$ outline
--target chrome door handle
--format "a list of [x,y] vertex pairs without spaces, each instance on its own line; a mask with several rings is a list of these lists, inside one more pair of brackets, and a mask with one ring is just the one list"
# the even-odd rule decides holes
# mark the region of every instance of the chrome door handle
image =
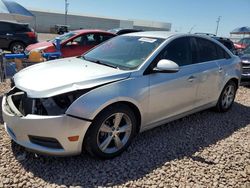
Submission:
[[219,72],[220,74],[223,70],[223,68],[221,67],[219,67]]
[[189,82],[193,82],[196,78],[195,76],[191,76],[187,79]]
[[13,36],[13,34],[7,33],[5,34],[8,36]]

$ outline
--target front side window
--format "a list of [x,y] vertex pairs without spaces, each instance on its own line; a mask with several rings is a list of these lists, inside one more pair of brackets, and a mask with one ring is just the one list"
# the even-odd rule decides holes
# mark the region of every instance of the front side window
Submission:
[[171,60],[178,64],[179,66],[183,66],[192,64],[192,53],[190,43],[190,38],[186,37],[182,37],[174,40],[168,44],[166,48],[163,52],[160,59],[166,59]]
[[90,61],[97,62],[101,62],[108,65],[117,67],[121,69],[128,69],[130,70],[135,69],[142,64],[149,55],[164,41],[164,39],[133,36],[117,36],[97,47],[92,50],[84,55],[83,58]]

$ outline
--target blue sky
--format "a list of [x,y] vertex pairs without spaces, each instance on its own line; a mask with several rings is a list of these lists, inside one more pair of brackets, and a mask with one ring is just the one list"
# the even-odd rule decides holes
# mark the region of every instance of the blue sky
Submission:
[[[69,7],[69,14],[73,14],[76,13],[94,15],[124,19],[137,19],[157,21],[168,22],[172,23],[172,31],[187,32],[193,27],[192,32],[202,32],[215,33],[216,27],[216,21],[219,16],[221,16],[220,27],[219,25],[218,35],[223,36],[229,36],[229,32],[233,30],[234,28],[244,26],[250,26],[250,0],[68,0],[70,4]],[[29,8],[64,12],[64,0],[15,0],[24,6],[24,7]]]

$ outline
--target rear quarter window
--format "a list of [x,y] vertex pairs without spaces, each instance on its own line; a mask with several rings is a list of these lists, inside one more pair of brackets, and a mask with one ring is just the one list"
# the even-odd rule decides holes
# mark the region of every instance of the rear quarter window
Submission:
[[196,38],[198,50],[198,61],[201,62],[212,61],[217,59],[221,59],[220,58],[217,54],[217,45],[214,43],[206,39],[200,38]]
[[10,23],[8,23],[0,22],[0,32],[11,32],[13,30]]
[[24,25],[19,25],[13,24],[12,26],[15,32],[30,32],[31,30],[28,26]]

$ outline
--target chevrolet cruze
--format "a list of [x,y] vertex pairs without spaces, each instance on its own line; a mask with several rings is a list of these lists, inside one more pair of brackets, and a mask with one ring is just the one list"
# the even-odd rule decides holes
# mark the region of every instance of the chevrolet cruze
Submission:
[[81,153],[84,148],[93,156],[101,158],[112,158],[122,153],[130,144],[135,135],[141,132],[196,112],[212,107],[221,113],[230,109],[233,104],[237,89],[240,83],[241,69],[240,59],[234,55],[219,42],[209,37],[186,34],[171,34],[167,32],[140,32],[118,36],[111,39],[79,57],[61,59],[35,65],[22,70],[14,76],[13,87],[3,98],[2,107],[5,128],[10,137],[17,143],[35,152],[53,155],[72,155]]

